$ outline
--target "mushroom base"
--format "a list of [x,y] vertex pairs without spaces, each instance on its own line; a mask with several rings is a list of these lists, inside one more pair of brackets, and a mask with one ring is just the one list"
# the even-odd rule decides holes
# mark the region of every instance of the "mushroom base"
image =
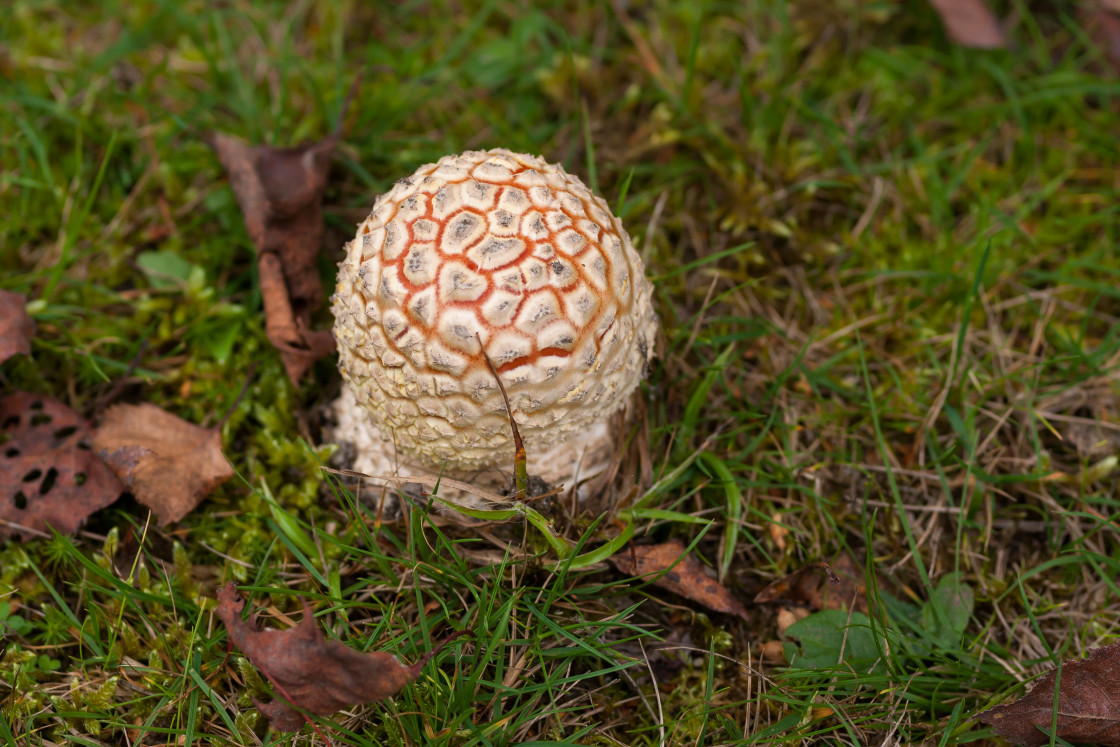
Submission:
[[[344,382],[340,396],[329,406],[335,424],[324,431],[325,440],[335,443],[349,443],[356,453],[347,468],[372,477],[365,484],[379,489],[389,486],[395,490],[384,492],[387,504],[398,488],[405,488],[405,483],[374,479],[378,476],[413,477],[443,477],[458,480],[491,492],[506,490],[512,485],[514,455],[511,449],[498,467],[469,472],[459,472],[430,466],[398,450],[391,437],[371,422],[364,408],[360,407],[349,383]],[[553,486],[563,484],[570,490],[574,484],[578,500],[583,500],[611,465],[613,441],[608,417],[596,423],[575,438],[538,453],[528,453],[528,472]],[[441,485],[439,495],[449,501],[476,508],[488,507],[485,500],[471,493]]]

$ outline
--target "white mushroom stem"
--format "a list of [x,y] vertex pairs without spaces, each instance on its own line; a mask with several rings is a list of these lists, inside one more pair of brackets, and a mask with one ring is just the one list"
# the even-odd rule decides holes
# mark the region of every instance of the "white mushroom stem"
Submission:
[[[327,434],[328,440],[338,443],[345,442],[353,446],[356,453],[353,463],[346,468],[374,477],[363,481],[362,491],[373,489],[391,496],[403,486],[399,483],[376,479],[380,475],[433,477],[441,475],[466,482],[492,492],[503,491],[513,485],[514,455],[512,447],[501,466],[474,471],[447,469],[434,469],[409,456],[395,445],[390,437],[372,423],[359,406],[350,385],[344,384],[341,394],[331,405],[336,423]],[[609,420],[605,419],[592,425],[580,438],[541,451],[527,450],[529,474],[540,478],[551,485],[564,485],[568,490],[575,486],[578,500],[586,499],[589,485],[594,485],[609,467],[614,456],[615,440],[612,436]],[[480,507],[485,503],[472,494],[443,486],[438,493],[447,500],[469,506]]]

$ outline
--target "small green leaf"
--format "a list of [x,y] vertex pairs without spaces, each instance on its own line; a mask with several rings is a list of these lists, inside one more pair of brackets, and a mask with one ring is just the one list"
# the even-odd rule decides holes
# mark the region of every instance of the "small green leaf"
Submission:
[[806,617],[790,626],[786,631],[786,636],[800,641],[800,647],[791,643],[785,646],[786,655],[792,667],[798,669],[833,669],[839,667],[865,673],[882,668],[881,654],[871,627],[871,622],[867,615],[857,612],[849,613],[843,610],[823,610]]
[[216,361],[222,364],[226,363],[244,326],[244,319],[239,316],[222,321],[207,328],[203,334],[199,335],[198,341]]
[[61,664],[60,660],[52,658],[46,654],[40,654],[36,663],[38,669],[44,672],[51,672],[56,671],[61,668]]
[[164,288],[185,285],[190,281],[192,272],[197,267],[176,253],[168,250],[142,252],[137,256],[136,261],[140,268],[147,276],[153,287]]
[[951,573],[944,576],[940,581],[930,600],[922,607],[921,616],[923,627],[929,632],[932,640],[945,649],[955,650],[960,647],[963,634],[971,617],[974,605],[974,591],[962,581],[959,573]]

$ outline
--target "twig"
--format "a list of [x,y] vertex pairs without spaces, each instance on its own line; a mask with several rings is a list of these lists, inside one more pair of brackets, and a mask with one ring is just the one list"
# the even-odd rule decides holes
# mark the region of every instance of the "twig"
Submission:
[[144,338],[141,343],[136,353],[130,361],[123,375],[119,378],[105,395],[100,400],[94,409],[95,414],[101,412],[120,392],[129,378],[138,366],[139,362],[147,351],[149,342],[147,338]]

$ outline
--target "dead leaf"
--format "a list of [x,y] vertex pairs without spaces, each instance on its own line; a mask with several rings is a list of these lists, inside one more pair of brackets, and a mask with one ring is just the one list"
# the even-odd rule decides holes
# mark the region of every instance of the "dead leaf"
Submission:
[[[1060,667],[1060,681],[1058,692],[1056,737],[1069,742],[1113,746],[1120,745],[1120,703],[1115,695],[1120,689],[1120,642],[1108,646],[1091,650],[1087,658],[1063,663]],[[1027,695],[1011,704],[999,706],[980,714],[980,720],[992,726],[995,733],[1023,746],[1035,747],[1051,743],[1049,732],[1053,719],[1056,670],[1052,670],[1039,680]]]
[[784,665],[788,664],[788,660],[785,655],[784,648],[782,642],[777,640],[764,642],[760,647],[760,657],[762,661],[773,664]]
[[323,291],[316,260],[322,243],[323,229],[321,204],[333,152],[341,136],[341,129],[349,103],[357,89],[359,78],[348,93],[337,128],[320,141],[285,149],[251,145],[236,137],[215,132],[209,140],[227,173],[241,209],[248,233],[258,252],[258,271],[268,337],[280,353],[289,378],[296,385],[316,359],[334,351],[336,345],[329,330],[311,330],[311,314],[323,304]]
[[50,529],[66,534],[74,534],[91,514],[113,503],[123,491],[123,487],[106,464],[95,456],[88,443],[89,425],[70,408],[56,400],[23,391],[0,398],[0,521],[0,539],[32,532],[44,532]]
[[779,511],[772,515],[772,520],[768,527],[769,533],[771,538],[779,552],[784,553],[786,548],[786,538],[789,533],[789,528],[782,524],[782,515]]
[[661,574],[652,583],[716,611],[747,619],[747,611],[727,588],[705,572],[705,567],[691,555],[686,555],[687,548],[681,541],[674,539],[662,544],[643,546],[629,546],[610,558],[617,569],[630,576],[642,576]]
[[998,19],[991,11],[984,0],[929,0],[931,4],[939,15],[950,39],[957,44],[965,47],[987,49],[1006,48],[1007,44],[1006,37]]
[[851,555],[845,552],[838,556],[833,564],[819,562],[808,565],[770,584],[756,595],[754,602],[759,604],[776,603],[806,607],[815,611],[823,609],[847,609],[851,604],[856,611],[867,613],[868,609],[863,569],[858,566]]
[[791,607],[780,607],[776,617],[776,626],[779,636],[784,636],[788,628],[813,613],[805,607],[789,608]]
[[1084,418],[1059,425],[1063,441],[1074,447],[1081,458],[1097,458],[1116,454],[1120,448],[1120,432],[1107,427],[1102,420]]
[[1120,2],[1116,0],[1104,0],[1095,7],[1090,3],[1078,8],[1078,20],[1088,36],[1101,50],[1104,56],[1111,65],[1114,71],[1120,72]]
[[203,428],[185,421],[151,404],[122,405],[108,409],[93,437],[94,448],[141,503],[150,508],[162,525],[182,519],[219,485],[235,473],[223,456],[220,431]]
[[18,354],[30,355],[31,349],[30,343],[35,333],[35,324],[26,311],[26,296],[14,292],[0,290],[0,363]]
[[[412,666],[402,665],[396,657],[386,652],[359,652],[336,640],[326,640],[315,621],[310,605],[305,601],[303,605],[303,618],[297,626],[283,631],[262,631],[240,617],[245,603],[232,581],[218,592],[219,602],[218,613],[227,629],[231,645],[242,651],[288,702],[316,715],[328,715],[348,706],[370,702],[394,695],[406,685],[416,680],[427,661],[441,648],[464,632],[455,633]],[[308,721],[300,712],[279,700],[257,705],[275,729],[294,732]]]

